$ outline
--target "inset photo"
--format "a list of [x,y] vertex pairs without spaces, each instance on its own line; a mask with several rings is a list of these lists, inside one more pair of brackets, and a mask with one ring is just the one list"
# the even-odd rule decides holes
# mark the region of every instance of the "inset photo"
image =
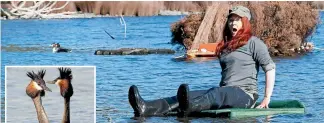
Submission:
[[5,86],[6,104],[5,102],[6,120],[7,123],[36,123],[61,122],[84,123],[94,123],[96,111],[95,102],[96,97],[95,93],[96,89],[96,70],[95,66],[5,66]]

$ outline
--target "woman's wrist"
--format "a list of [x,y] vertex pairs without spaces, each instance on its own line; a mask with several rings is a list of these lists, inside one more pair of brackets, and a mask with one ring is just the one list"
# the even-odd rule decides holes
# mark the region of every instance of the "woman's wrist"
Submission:
[[265,95],[264,94],[264,98],[269,98],[269,100],[271,96]]

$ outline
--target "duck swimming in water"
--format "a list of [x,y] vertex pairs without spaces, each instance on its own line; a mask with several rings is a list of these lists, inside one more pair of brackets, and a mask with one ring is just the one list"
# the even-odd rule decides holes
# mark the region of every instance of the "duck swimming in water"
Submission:
[[51,45],[53,49],[53,51],[52,49],[53,53],[66,52],[71,52],[71,50],[69,49],[62,48],[59,43],[52,43]]

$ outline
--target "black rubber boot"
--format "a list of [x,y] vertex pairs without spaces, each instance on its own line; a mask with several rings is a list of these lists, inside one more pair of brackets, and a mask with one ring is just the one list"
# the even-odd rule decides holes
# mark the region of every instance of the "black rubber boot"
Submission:
[[138,89],[135,85],[133,85],[129,88],[128,99],[129,97],[129,102],[133,109],[134,109],[134,113],[135,117],[150,116],[163,116],[167,114],[169,112],[177,108],[178,108],[179,104],[176,98],[174,97],[175,98],[171,98],[173,97],[161,99],[149,101],[145,101],[140,95]]
[[216,96],[218,97],[222,97],[221,94],[215,92],[213,88],[208,90],[204,93],[198,96],[193,96],[189,90],[189,88],[187,84],[181,84],[178,90],[177,97],[179,103],[179,107],[180,111],[178,114],[179,117],[186,117],[190,114],[195,112],[199,112],[203,110],[206,110],[214,108],[216,109],[219,108],[222,103],[220,99],[223,99],[221,98],[216,98]]

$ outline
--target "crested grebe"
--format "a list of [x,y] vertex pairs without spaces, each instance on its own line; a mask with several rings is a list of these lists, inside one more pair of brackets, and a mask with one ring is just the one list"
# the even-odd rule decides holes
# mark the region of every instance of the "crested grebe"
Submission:
[[59,43],[52,43],[51,46],[53,49],[52,48],[53,53],[66,52],[71,52],[72,50],[64,48],[61,47]]
[[42,102],[41,97],[45,95],[45,90],[51,92],[51,91],[46,85],[44,80],[43,79],[44,76],[46,71],[44,70],[42,70],[37,73],[37,74],[32,71],[33,72],[27,72],[27,76],[32,79],[31,80],[29,84],[26,88],[26,94],[33,100],[36,110],[39,122],[42,123],[49,123],[49,121],[46,113],[42,105]]
[[64,99],[64,112],[63,116],[62,123],[70,123],[70,99],[73,94],[73,87],[71,83],[72,77],[72,72],[70,68],[66,68],[60,67],[62,68],[58,68],[59,72],[60,72],[60,76],[55,79],[55,80],[47,82],[47,83],[54,84],[58,85],[60,89],[60,93],[61,95]]

